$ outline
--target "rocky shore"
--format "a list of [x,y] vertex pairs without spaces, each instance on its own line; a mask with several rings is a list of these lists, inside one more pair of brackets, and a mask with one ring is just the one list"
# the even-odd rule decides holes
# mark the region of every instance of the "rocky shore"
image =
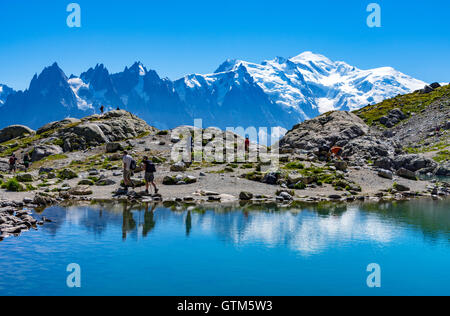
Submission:
[[51,220],[44,217],[38,218],[31,213],[33,212],[23,207],[27,204],[25,203],[30,201],[25,200],[25,202],[0,201],[0,242],[11,236],[17,236],[24,232],[28,231],[32,229],[37,230],[39,225],[41,226],[48,222],[51,222]]

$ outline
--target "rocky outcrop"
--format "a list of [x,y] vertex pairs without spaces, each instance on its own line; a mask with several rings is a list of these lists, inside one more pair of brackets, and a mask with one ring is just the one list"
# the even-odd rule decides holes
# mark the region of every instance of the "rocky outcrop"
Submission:
[[56,145],[37,145],[39,146],[35,146],[32,152],[31,156],[31,160],[34,162],[41,160],[49,156],[55,155],[64,153],[61,147]]
[[335,111],[322,115],[317,118],[307,121],[297,125],[290,131],[286,135],[280,142],[280,148],[289,148],[312,151],[321,149],[327,151],[334,146],[345,146],[352,140],[368,133],[369,129],[362,119],[352,113],[339,111]]
[[63,148],[65,152],[84,149],[88,147],[97,146],[107,143],[115,142],[137,137],[143,135],[153,130],[146,122],[128,112],[121,110],[109,112],[101,116],[96,115],[85,118],[78,124],[71,124],[67,127],[60,128],[57,133],[58,137],[63,140]]
[[0,130],[0,143],[6,142],[8,141],[16,138],[34,134],[35,132],[31,129],[25,126],[21,125],[12,125]]
[[54,122],[49,123],[40,128],[35,132],[39,135],[54,130],[59,129],[68,125],[73,125],[81,123],[81,120],[73,118],[67,118],[65,119],[60,121]]

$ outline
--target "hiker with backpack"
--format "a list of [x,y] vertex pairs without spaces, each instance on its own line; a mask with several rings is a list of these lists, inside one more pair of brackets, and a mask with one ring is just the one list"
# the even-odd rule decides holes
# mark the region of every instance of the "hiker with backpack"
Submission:
[[15,155],[16,154],[12,154],[10,158],[9,159],[9,171],[13,173],[15,173],[17,168],[17,159]]
[[125,189],[126,191],[131,186],[134,190],[134,184],[132,180],[131,179],[132,172],[136,169],[136,161],[129,155],[127,151],[123,151],[123,177]]
[[145,172],[145,176],[144,177],[146,185],[146,193],[149,194],[149,189],[150,183],[153,187],[155,192],[155,194],[157,194],[159,190],[157,188],[155,183],[154,182],[154,173],[156,172],[156,168],[154,163],[145,156],[143,159],[142,165]]
[[23,164],[25,168],[25,171],[28,171],[29,166],[30,168],[31,163],[31,159],[29,153],[25,153],[23,160]]

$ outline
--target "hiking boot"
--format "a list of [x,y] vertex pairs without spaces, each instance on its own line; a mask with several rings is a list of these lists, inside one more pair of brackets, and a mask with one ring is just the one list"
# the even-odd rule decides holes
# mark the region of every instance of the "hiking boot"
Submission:
[[158,194],[159,190],[160,189],[155,189],[155,194]]
[[145,191],[146,194],[149,194],[149,190],[147,188]]

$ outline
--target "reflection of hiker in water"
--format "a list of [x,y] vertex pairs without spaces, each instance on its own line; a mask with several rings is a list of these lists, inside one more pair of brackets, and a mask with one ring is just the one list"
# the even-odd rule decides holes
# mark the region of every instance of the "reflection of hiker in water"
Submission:
[[191,213],[192,212],[188,211],[186,219],[186,236],[189,236],[192,228],[192,220]]
[[133,217],[133,215],[131,211],[131,207],[130,210],[127,206],[127,203],[123,203],[123,218],[122,233],[122,237],[124,241],[125,241],[127,237],[127,233],[132,231],[136,229],[136,223]]
[[156,207],[156,205],[152,205],[152,208],[149,212],[149,207],[147,202],[146,204],[144,218],[143,233],[143,237],[147,237],[148,233],[152,231],[154,228],[156,224],[155,220],[154,219],[154,211]]

